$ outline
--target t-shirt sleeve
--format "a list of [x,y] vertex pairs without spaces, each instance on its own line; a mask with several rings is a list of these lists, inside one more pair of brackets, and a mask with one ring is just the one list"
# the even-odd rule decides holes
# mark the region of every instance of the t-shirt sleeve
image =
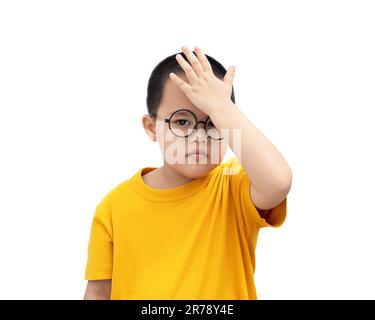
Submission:
[[110,197],[110,194],[107,194],[97,206],[95,212],[91,227],[86,268],[85,275],[85,280],[91,280],[112,279],[113,248],[112,216]]
[[235,158],[232,158],[225,163],[224,167],[228,168],[229,178],[235,205],[241,216],[246,228],[249,230],[254,226],[259,228],[264,227],[279,227],[285,222],[287,211],[287,198],[286,198],[276,206],[264,212],[261,217],[260,211],[256,207],[253,202],[250,195],[250,189],[251,181],[242,164]]

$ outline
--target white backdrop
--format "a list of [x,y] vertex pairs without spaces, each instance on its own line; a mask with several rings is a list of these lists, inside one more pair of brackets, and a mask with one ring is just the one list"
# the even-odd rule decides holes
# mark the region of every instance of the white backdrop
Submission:
[[237,66],[234,85],[237,104],[249,118],[281,151],[293,170],[293,185],[288,197],[288,216],[284,225],[277,229],[261,229],[257,250],[256,283],[259,299],[375,299],[374,221],[374,173],[375,43],[375,5],[373,1],[191,1],[179,3],[175,1],[0,1],[0,275],[0,299],[82,299],[85,287],[84,273],[89,232],[95,207],[107,192],[144,166],[160,166],[161,158],[157,144],[149,141],[141,126],[141,117],[146,111],[146,85],[153,67],[166,56],[181,51],[181,45],[197,45],[228,68],[232,64]]

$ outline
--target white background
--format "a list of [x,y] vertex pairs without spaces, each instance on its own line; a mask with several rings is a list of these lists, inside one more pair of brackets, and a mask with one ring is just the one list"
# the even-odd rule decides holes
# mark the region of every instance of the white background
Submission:
[[0,1],[0,298],[7,299],[82,299],[85,287],[84,272],[90,226],[95,207],[108,191],[143,167],[162,165],[158,145],[149,141],[141,126],[141,117],[146,111],[146,88],[149,75],[156,64],[167,56],[181,51],[181,45],[197,45],[228,68],[232,64],[237,66],[234,85],[237,104],[247,116],[281,151],[293,170],[293,185],[288,197],[288,218],[280,229],[261,229],[257,250],[256,283],[259,299],[375,299],[374,173],[375,43],[375,6],[373,1],[136,1]]

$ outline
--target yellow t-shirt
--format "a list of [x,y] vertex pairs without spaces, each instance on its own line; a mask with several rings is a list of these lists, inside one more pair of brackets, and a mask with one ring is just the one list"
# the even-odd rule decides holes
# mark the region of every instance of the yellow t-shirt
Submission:
[[282,225],[286,217],[286,199],[270,211],[265,219],[260,216],[249,195],[250,180],[237,158],[233,157],[226,162],[222,162],[205,176],[171,189],[160,189],[152,188],[143,181],[141,175],[156,168],[146,167],[141,169],[131,178],[122,182],[105,196],[96,208],[91,228],[85,277],[86,280],[112,279],[111,299],[258,299],[254,282],[255,260],[255,250],[259,231],[261,227]]

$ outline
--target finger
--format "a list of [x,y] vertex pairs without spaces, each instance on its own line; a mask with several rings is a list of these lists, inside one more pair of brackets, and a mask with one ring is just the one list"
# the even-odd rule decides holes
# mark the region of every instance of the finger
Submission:
[[235,73],[235,66],[231,66],[227,71],[224,77],[223,81],[231,87],[232,87],[234,79]]
[[179,64],[184,71],[190,83],[193,83],[197,81],[198,79],[198,78],[195,72],[188,62],[183,58],[181,54],[177,54],[176,57],[177,60]]
[[199,47],[195,46],[194,49],[197,54],[197,56],[202,66],[204,71],[213,73],[213,71],[210,63],[206,56],[203,52]]
[[191,51],[190,51],[188,47],[184,46],[183,45],[182,50],[190,62],[191,65],[195,72],[198,77],[202,77],[202,75],[204,71],[202,66],[199,60],[195,54]]
[[176,75],[175,73],[171,72],[169,75],[171,80],[187,95],[189,94],[191,90],[191,86],[186,82]]

